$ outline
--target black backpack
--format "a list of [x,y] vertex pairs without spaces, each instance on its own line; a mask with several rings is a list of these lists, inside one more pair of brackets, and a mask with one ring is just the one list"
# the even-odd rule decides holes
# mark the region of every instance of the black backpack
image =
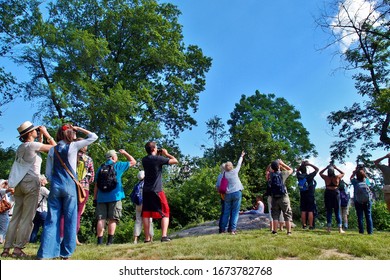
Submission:
[[97,186],[100,191],[105,192],[109,192],[115,189],[117,184],[116,173],[114,168],[114,164],[102,164],[100,168],[100,170],[97,177]]
[[283,182],[282,173],[280,172],[273,172],[270,174],[270,178],[268,183],[269,185],[270,192],[273,197],[281,197],[288,193],[287,192],[286,188]]

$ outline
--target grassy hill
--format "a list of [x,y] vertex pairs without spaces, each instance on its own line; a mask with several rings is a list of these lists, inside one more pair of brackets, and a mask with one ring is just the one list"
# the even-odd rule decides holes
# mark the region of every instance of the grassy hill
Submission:
[[[342,235],[335,231],[327,234],[323,229],[317,229],[312,231],[296,229],[291,236],[287,236],[284,232],[280,232],[276,235],[272,235],[268,229],[240,231],[235,236],[227,234],[215,234],[173,239],[171,243],[161,243],[158,239],[152,243],[126,244],[119,244],[98,246],[94,244],[85,244],[77,248],[71,260],[390,260],[389,240],[390,232],[376,232],[372,235],[361,235],[356,231],[351,230]],[[38,248],[38,244],[28,244],[24,251],[32,256],[28,259],[34,259]]]

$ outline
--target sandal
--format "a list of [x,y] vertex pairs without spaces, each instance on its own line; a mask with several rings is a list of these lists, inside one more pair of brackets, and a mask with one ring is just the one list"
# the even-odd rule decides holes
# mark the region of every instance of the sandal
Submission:
[[11,256],[11,257],[16,258],[22,258],[27,257],[27,254],[25,253],[21,250],[18,252],[13,252]]
[[1,252],[1,257],[6,258],[4,257],[9,257],[10,253],[9,254],[9,249],[7,250],[3,250],[2,254]]

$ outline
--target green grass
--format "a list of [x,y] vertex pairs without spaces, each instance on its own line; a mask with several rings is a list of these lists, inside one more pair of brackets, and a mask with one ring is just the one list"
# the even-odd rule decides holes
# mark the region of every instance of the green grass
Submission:
[[[296,229],[291,236],[287,236],[285,232],[280,232],[276,235],[272,235],[268,229],[239,231],[237,235],[217,234],[173,239],[172,242],[166,243],[159,242],[134,244],[130,243],[98,246],[94,244],[86,244],[78,246],[71,260],[226,260],[329,260],[390,260],[390,251],[388,245],[390,232],[376,232],[372,235],[361,235],[356,231],[351,230],[343,234],[339,234],[336,230],[328,234],[322,229],[317,229],[313,231]],[[24,251],[30,255],[29,259],[35,259],[38,244],[28,244]]]

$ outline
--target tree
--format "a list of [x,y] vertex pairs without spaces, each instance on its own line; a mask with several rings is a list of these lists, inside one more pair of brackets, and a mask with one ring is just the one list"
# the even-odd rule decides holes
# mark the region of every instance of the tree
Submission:
[[138,140],[138,136],[146,129],[150,137],[161,136],[160,128],[164,125],[168,135],[175,136],[180,132],[197,123],[189,114],[197,110],[199,95],[205,88],[205,74],[211,66],[211,59],[203,55],[202,50],[194,45],[185,46],[183,42],[182,27],[178,22],[180,12],[174,5],[165,3],[159,4],[154,0],[116,0],[112,1],[96,0],[66,0],[48,1],[43,4],[36,0],[8,0],[0,2],[0,43],[3,51],[16,63],[27,68],[30,73],[30,80],[20,85],[27,100],[41,100],[40,107],[37,113],[49,123],[57,125],[63,121],[70,121],[89,128],[98,134],[101,140],[109,146],[116,146]]
[[1,107],[10,102],[17,96],[19,92],[18,92],[17,88],[15,88],[16,81],[14,75],[13,77],[11,73],[6,73],[5,69],[2,67],[0,67],[0,118],[2,115]]
[[9,175],[15,156],[15,152],[16,150],[12,147],[11,147],[4,149],[1,146],[0,149],[0,179],[8,179]]
[[[319,22],[320,26],[330,32],[332,40],[328,46],[341,45],[339,53],[346,63],[345,69],[354,71],[353,77],[358,94],[365,98],[361,103],[356,102],[349,107],[333,112],[327,117],[333,131],[337,131],[337,136],[340,140],[335,141],[332,145],[332,158],[342,160],[347,154],[352,152],[359,140],[361,140],[361,154],[369,157],[370,151],[379,148],[390,149],[389,131],[390,127],[390,91],[389,87],[390,31],[390,2],[386,0],[369,1],[365,0],[354,1],[349,0],[345,1],[337,1],[330,7],[338,9],[331,12],[325,12]],[[337,16],[329,16],[333,13]]]
[[[266,146],[270,140],[279,143],[280,149],[267,154],[271,156],[277,156],[285,159],[291,162],[295,161],[299,157],[306,157],[312,155],[316,155],[314,145],[310,143],[309,134],[300,121],[301,116],[299,112],[283,98],[277,97],[273,94],[266,95],[256,91],[254,95],[248,97],[244,95],[241,96],[240,102],[236,105],[234,110],[231,114],[231,118],[228,122],[232,142],[234,142],[238,149],[244,149],[251,153],[253,145],[262,145],[261,143],[263,138],[267,139]],[[252,130],[258,131],[260,138],[256,139],[250,135]],[[252,129],[247,129],[249,124]],[[268,158],[269,162],[273,158]]]
[[212,139],[213,143],[213,149],[211,150],[206,150],[205,156],[209,158],[208,153],[212,154],[212,155],[214,159],[214,165],[217,161],[217,154],[222,145],[222,141],[225,137],[227,134],[225,130],[224,131],[224,126],[225,126],[220,117],[216,116],[213,117],[206,122],[207,128],[207,132],[205,133],[209,135],[209,139]]
[[248,177],[249,189],[251,189],[251,193],[258,193],[265,190],[265,172],[266,168],[271,161],[280,157],[290,164],[294,164],[302,158],[308,157],[312,155],[317,155],[313,144],[310,143],[309,134],[300,121],[301,116],[299,112],[283,98],[278,98],[273,94],[266,95],[256,91],[254,95],[248,96],[242,95],[240,101],[236,105],[228,121],[230,136],[230,140],[226,143],[221,154],[224,160],[235,160],[232,156],[238,157],[243,149],[247,154],[244,159],[245,165],[244,171]]

